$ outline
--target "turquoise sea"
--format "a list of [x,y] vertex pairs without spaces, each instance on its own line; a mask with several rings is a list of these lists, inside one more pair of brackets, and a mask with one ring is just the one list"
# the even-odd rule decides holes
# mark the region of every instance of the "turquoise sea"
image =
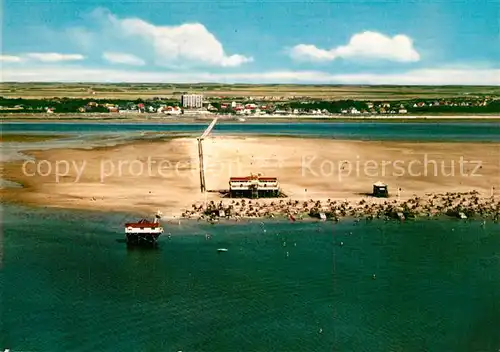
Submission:
[[[4,204],[2,220],[0,348],[9,348],[13,351],[407,351],[499,351],[500,344],[500,224],[449,219],[397,222],[344,220],[339,223],[325,222],[251,221],[210,224],[193,221],[166,223],[166,235],[160,238],[158,249],[128,250],[123,240],[123,222],[136,218],[130,214],[31,208]],[[217,253],[219,247],[227,248],[229,252]]]
[[[128,249],[124,242],[123,223],[136,218],[135,214],[109,213],[2,205],[0,240],[0,349],[15,351],[284,351],[467,351],[496,352],[500,350],[500,223],[448,219],[399,222],[345,220],[339,223],[326,222],[250,221],[220,223],[216,225],[193,221],[166,223],[166,233],[155,250]],[[448,122],[442,123],[339,122],[335,123],[250,124],[246,123],[223,123],[216,126],[214,134],[260,134],[364,140],[465,141],[500,142],[500,125],[493,123]],[[208,124],[122,123],[29,123],[1,123],[2,133],[22,134],[69,134],[67,138],[39,142],[2,144],[2,160],[24,158],[23,150],[112,145],[138,138],[149,138],[146,132],[157,132],[168,137],[174,133],[195,136],[201,134]],[[220,247],[228,248],[228,252],[218,253]]]

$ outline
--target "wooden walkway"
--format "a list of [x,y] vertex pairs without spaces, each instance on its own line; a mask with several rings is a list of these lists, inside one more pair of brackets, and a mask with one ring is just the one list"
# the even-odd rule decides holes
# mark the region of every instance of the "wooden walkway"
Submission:
[[200,179],[200,188],[202,193],[206,192],[205,178],[204,173],[204,168],[203,151],[202,142],[210,133],[216,124],[218,119],[216,116],[201,136],[197,138],[198,142],[199,165]]

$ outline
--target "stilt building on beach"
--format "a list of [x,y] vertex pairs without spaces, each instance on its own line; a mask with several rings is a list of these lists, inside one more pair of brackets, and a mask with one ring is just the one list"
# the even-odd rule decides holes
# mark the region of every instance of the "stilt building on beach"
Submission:
[[231,197],[262,198],[265,197],[278,197],[280,194],[279,184],[276,177],[264,177],[260,175],[252,175],[245,177],[231,177],[229,181],[229,189]]
[[142,219],[136,222],[132,223],[126,223],[125,228],[126,240],[128,245],[151,245],[155,246],[158,238],[163,232],[163,228],[160,223],[161,213],[162,212],[158,211],[153,221],[146,219]]

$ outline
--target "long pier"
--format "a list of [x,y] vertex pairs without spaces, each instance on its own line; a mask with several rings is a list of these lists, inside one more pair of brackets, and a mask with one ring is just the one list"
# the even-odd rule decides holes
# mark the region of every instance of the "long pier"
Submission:
[[201,136],[200,139],[203,139],[207,137],[214,127],[218,119],[218,117],[215,117],[213,120]]
[[206,192],[205,178],[204,173],[204,164],[203,151],[202,142],[210,133],[216,124],[218,119],[216,116],[201,136],[197,138],[198,144],[199,163],[200,181],[200,188],[202,193]]

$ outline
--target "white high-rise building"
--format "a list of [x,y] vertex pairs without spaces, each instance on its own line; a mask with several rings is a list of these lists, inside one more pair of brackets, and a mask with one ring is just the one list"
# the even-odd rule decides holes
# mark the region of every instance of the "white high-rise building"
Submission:
[[200,108],[202,107],[203,99],[203,95],[195,94],[188,94],[186,95],[182,95],[181,99],[181,103],[184,108]]

